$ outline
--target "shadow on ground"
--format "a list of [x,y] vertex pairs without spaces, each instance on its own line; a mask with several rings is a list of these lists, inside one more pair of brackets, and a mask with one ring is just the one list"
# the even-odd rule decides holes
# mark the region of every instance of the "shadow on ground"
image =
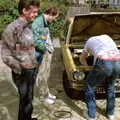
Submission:
[[[50,78],[48,82],[51,93],[55,94],[57,97],[56,103],[53,105],[49,105],[41,101],[40,102],[39,96],[35,97],[34,98],[34,103],[33,101],[34,107],[34,111],[33,116],[39,117],[37,118],[40,120],[86,120],[85,117],[85,115],[86,107],[84,102],[77,100],[73,100],[67,97],[67,96],[64,91],[62,83],[62,74],[64,69],[61,56],[61,49],[56,47],[53,58],[52,65],[51,64],[52,69]],[[0,120],[17,120],[18,108],[18,95],[15,88],[13,87],[11,78],[10,69],[2,63],[1,59],[0,61],[0,69],[1,67],[0,74]],[[97,102],[97,120],[107,120],[104,113],[105,113],[104,108],[105,110],[106,102],[105,100],[100,100],[98,101]],[[116,100],[116,115],[118,115],[119,117],[120,107],[120,102],[119,98],[117,99]],[[119,118],[115,120],[120,120],[120,118]]]

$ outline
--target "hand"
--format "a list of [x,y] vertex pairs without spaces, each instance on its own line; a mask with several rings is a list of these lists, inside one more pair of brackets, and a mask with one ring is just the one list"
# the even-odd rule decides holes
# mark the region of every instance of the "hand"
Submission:
[[49,54],[49,52],[47,50],[45,53],[45,56],[48,56]]
[[21,66],[18,64],[13,64],[12,66],[12,70],[15,71],[13,72],[20,75],[21,73]]
[[20,74],[21,74],[21,66],[19,62],[11,56],[9,56],[6,62],[6,63],[15,73]]

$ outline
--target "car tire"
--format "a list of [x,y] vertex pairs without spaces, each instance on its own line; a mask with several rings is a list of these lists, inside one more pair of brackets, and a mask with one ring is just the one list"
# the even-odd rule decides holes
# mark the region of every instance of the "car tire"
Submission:
[[70,80],[69,82],[68,77],[66,72],[64,69],[63,76],[63,85],[65,92],[69,98],[77,100],[83,100],[84,98],[84,96],[83,91],[75,90],[75,89],[70,87]]

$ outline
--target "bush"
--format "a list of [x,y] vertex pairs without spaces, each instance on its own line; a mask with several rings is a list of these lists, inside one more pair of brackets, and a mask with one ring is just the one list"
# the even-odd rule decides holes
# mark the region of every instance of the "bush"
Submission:
[[6,26],[8,24],[14,20],[18,15],[17,6],[17,2],[13,0],[12,1],[10,0],[4,0],[0,2],[0,36],[1,34],[3,31],[3,30]]
[[[51,32],[53,37],[59,37],[61,30],[62,32],[64,20],[68,9],[68,7],[66,7],[67,2],[60,1],[54,0],[49,0],[51,1],[45,0],[41,0],[40,11],[40,13],[43,13],[47,7],[52,6],[58,6],[56,7],[60,9],[60,16],[59,20],[54,23],[53,22],[50,26]],[[17,9],[17,5],[19,0],[2,0],[0,3],[0,35],[3,31],[3,30],[6,26],[8,24],[14,20],[19,14]]]

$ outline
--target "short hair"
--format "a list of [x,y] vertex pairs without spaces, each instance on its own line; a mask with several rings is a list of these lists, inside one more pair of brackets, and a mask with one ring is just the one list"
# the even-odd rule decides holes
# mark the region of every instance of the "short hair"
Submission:
[[52,7],[50,7],[45,10],[45,14],[55,16],[58,14],[59,14],[59,10],[54,6]]
[[31,6],[35,6],[39,8],[40,6],[40,0],[20,0],[18,6],[18,10],[21,15],[22,13],[23,8],[29,9]]

